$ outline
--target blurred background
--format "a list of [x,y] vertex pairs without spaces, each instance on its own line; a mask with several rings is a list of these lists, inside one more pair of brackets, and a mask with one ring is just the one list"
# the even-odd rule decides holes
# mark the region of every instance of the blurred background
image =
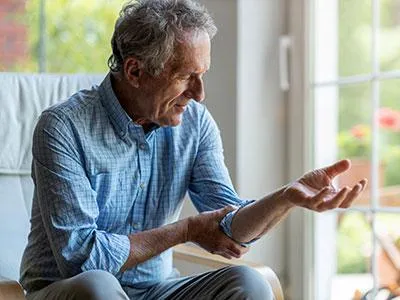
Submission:
[[[220,31],[213,42],[211,70],[206,79],[207,105],[221,128],[227,164],[236,188],[242,197],[257,199],[313,168],[329,164],[340,158],[351,158],[353,165],[352,169],[336,181],[338,186],[352,185],[363,177],[370,179],[369,187],[350,210],[316,215],[299,209],[251,248],[245,259],[270,265],[278,274],[285,288],[288,299],[359,299],[370,290],[370,299],[385,299],[379,287],[389,287],[394,291],[400,282],[400,0],[202,0],[215,18]],[[124,0],[0,0],[0,72],[91,73],[106,73],[113,27]],[[183,210],[183,216],[195,213],[189,203]]]

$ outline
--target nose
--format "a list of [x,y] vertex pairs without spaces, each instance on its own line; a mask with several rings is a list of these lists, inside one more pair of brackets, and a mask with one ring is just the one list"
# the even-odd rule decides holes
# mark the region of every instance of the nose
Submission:
[[198,102],[202,102],[203,101],[205,97],[204,84],[203,79],[199,77],[194,77],[191,81],[186,92],[185,91],[185,96],[194,100]]

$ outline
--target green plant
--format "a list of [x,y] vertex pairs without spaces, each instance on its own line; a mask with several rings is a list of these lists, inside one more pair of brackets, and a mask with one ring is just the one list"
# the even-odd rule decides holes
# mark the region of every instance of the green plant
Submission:
[[368,125],[362,124],[358,124],[349,130],[341,131],[338,136],[339,157],[344,158],[355,158],[353,157],[362,158],[369,158],[371,151],[371,131]]
[[[379,139],[380,143],[379,147],[383,155],[382,159],[386,161],[387,163],[392,164],[391,160],[399,161],[398,158],[398,146],[400,143],[400,111],[386,107],[382,107],[377,114],[377,119],[380,131],[380,135]],[[349,130],[342,130],[338,135],[339,156],[342,158],[353,157],[369,159],[371,154],[371,130],[369,125],[363,124],[357,124]],[[389,148],[392,148],[389,152]]]
[[371,246],[370,241],[369,243],[370,228],[364,217],[361,213],[354,213],[350,214],[347,214],[342,217],[337,233],[338,250],[337,273],[364,273],[368,272],[368,250]]
[[396,248],[397,247],[400,251],[400,237],[398,237],[395,241]]
[[400,174],[399,170],[400,162],[400,144],[396,144],[398,145],[388,145],[383,153],[384,160],[385,164],[385,186],[400,185]]
[[[126,0],[52,0],[45,2],[44,16],[45,24],[44,33],[45,41],[42,45],[45,49],[45,72],[56,73],[104,73],[108,72],[107,60],[111,53],[111,38],[115,22],[119,12]],[[38,72],[39,50],[42,41],[40,37],[41,29],[39,25],[41,17],[40,10],[41,0],[26,0],[25,11],[18,16],[20,22],[26,24],[28,45],[29,45],[28,55],[24,57],[12,67],[10,71],[29,72]]]

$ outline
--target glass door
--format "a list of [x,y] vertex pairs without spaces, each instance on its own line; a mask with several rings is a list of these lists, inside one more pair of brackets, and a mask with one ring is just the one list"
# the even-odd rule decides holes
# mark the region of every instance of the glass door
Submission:
[[369,179],[369,187],[350,209],[314,215],[313,231],[314,235],[314,287],[315,299],[389,299],[390,294],[400,293],[400,187],[400,0],[315,0],[308,3],[311,10],[309,31],[310,45],[308,55],[311,63],[308,87],[312,110],[312,142],[314,168],[329,164],[338,159],[350,158],[353,167],[336,181],[337,187],[351,186],[363,177]]

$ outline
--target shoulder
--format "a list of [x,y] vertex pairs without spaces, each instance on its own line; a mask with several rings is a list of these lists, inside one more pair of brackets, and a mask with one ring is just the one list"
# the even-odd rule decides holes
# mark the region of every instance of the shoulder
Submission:
[[96,110],[101,110],[100,93],[99,95],[98,86],[94,86],[91,90],[81,90],[77,92],[70,97],[66,100],[49,107],[43,111],[40,117],[38,124],[44,126],[48,127],[56,124],[54,123],[60,123],[68,124],[79,123],[93,117]]
[[99,87],[95,85],[92,89],[88,90],[81,90],[77,92],[71,96],[66,100],[56,104],[44,110],[44,114],[48,112],[58,115],[68,116],[71,118],[87,113],[87,112],[97,108],[100,106],[100,100]]
[[42,112],[36,125],[35,132],[35,136],[45,133],[58,136],[65,135],[73,135],[74,128],[79,128],[86,125],[84,124],[91,124],[87,121],[100,114],[94,112],[101,110],[99,95],[97,85],[91,89],[78,91],[66,100],[49,107]]

